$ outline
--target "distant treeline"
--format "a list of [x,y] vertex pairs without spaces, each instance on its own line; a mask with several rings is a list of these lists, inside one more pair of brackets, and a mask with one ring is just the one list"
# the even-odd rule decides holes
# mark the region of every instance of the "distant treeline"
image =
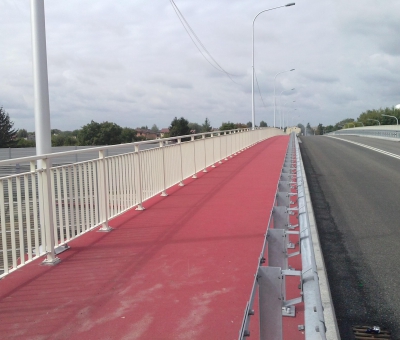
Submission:
[[366,111],[361,113],[357,119],[347,118],[342,120],[338,122],[334,125],[330,125],[326,126],[319,124],[317,128],[312,128],[308,126],[310,129],[308,133],[320,135],[342,129],[346,128],[350,128],[363,126],[384,125],[395,125],[398,123],[394,117],[400,120],[400,110],[393,107],[388,107],[384,108],[376,109]]

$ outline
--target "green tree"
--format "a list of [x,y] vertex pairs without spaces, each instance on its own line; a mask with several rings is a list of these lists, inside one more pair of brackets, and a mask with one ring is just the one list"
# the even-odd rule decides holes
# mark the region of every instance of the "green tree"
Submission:
[[207,117],[202,125],[201,133],[202,132],[208,132],[212,131],[212,125],[211,127],[210,122],[208,118]]
[[266,122],[262,120],[260,123],[260,127],[267,127],[268,126]]
[[15,145],[15,140],[14,140],[18,131],[14,129],[13,128],[14,123],[10,120],[9,114],[4,111],[3,107],[0,107],[0,148],[11,147],[14,143]]
[[250,122],[246,122],[248,123],[246,124],[248,128],[252,128],[252,122],[248,121]]
[[60,133],[52,135],[51,138],[52,146],[72,146],[77,145],[77,139],[70,133],[66,132],[60,132]]
[[189,135],[190,133],[189,121],[182,117],[178,120],[176,116],[171,123],[170,127],[169,128],[169,133],[170,137],[174,137],[178,136]]
[[236,124],[233,123],[229,121],[227,122],[223,122],[220,128],[218,129],[222,131],[225,130],[231,130],[236,129]]
[[323,135],[323,132],[324,128],[322,124],[320,124],[322,123],[318,124],[316,131],[315,129],[315,134],[318,135]]
[[[248,128],[248,125],[246,124],[240,123],[236,123],[235,125],[235,129],[246,128]],[[257,125],[256,126],[257,128]]]
[[296,126],[299,127],[301,130],[301,134],[304,135],[305,135],[305,128],[303,124],[300,123]]
[[137,140],[137,131],[131,128],[126,127],[122,129],[121,138],[121,142],[124,143],[129,143],[133,142]]
[[123,129],[118,125],[114,123],[108,121],[100,123],[94,122],[93,119],[90,123],[82,127],[82,128],[78,133],[77,140],[78,138],[78,145],[113,145],[121,143],[121,134]]
[[152,128],[151,126],[151,131],[155,133],[159,132],[159,129],[157,125],[155,124],[153,124]]
[[33,140],[27,140],[23,138],[19,138],[14,146],[18,148],[35,147],[35,141]]
[[191,131],[194,130],[196,134],[197,133],[200,133],[202,130],[202,126],[200,124],[196,123],[194,123],[190,122],[188,125]]
[[310,123],[307,123],[306,130],[306,135],[313,135],[314,133],[314,129],[311,128]]
[[62,133],[62,131],[58,129],[51,129],[51,135],[58,134]]
[[17,138],[26,138],[28,137],[28,133],[26,129],[19,129],[16,135]]

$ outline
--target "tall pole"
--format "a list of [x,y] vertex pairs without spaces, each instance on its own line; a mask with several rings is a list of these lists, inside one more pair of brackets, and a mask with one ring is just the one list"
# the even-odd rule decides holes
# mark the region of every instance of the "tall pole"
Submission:
[[295,90],[295,88],[293,88],[289,90],[283,90],[280,94],[279,100],[280,106],[280,127],[282,130],[282,94],[285,92]]
[[255,128],[255,117],[254,98],[254,82],[255,78],[254,59],[254,24],[256,19],[261,13],[265,12],[284,7],[287,7],[295,5],[295,3],[290,3],[285,5],[276,7],[269,9],[264,10],[260,12],[254,17],[252,25],[252,130],[256,129]]
[[290,69],[292,70],[283,71],[276,74],[274,78],[274,129],[276,126],[276,80],[277,76],[283,73],[293,71],[296,69]]
[[45,23],[44,0],[31,0],[31,15],[32,37],[33,65],[34,95],[35,129],[36,151],[37,155],[41,155],[51,153],[51,139],[50,116],[49,99],[48,80],[47,61],[46,42]]

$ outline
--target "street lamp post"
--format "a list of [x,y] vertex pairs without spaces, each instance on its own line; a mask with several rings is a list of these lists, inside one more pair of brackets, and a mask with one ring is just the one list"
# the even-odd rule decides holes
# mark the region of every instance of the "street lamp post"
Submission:
[[280,127],[282,130],[282,95],[284,92],[291,91],[295,90],[295,88],[293,88],[289,90],[284,90],[281,92],[279,98],[280,108],[279,112],[280,110]]
[[[285,111],[284,107],[285,107],[287,102],[285,101],[284,103],[282,113],[283,111],[283,126],[284,124],[283,128],[285,128],[285,117],[286,119],[286,128],[288,125],[288,116],[290,114],[288,114],[286,109],[286,114],[285,116]],[[293,101],[292,103],[296,102],[297,101]],[[297,109],[293,109],[291,110],[295,110]]]
[[49,99],[48,80],[47,61],[46,42],[45,23],[44,0],[31,0],[31,15],[32,37],[33,63],[34,96],[35,128],[36,154],[39,155],[51,153],[51,139],[50,116]]
[[366,119],[369,120],[378,122],[378,125],[380,125],[380,121],[375,119]]
[[274,129],[276,126],[276,80],[277,76],[283,73],[290,72],[290,71],[294,71],[296,69],[290,69],[292,70],[283,71],[276,74],[274,78]]
[[395,118],[397,123],[397,125],[399,125],[398,118],[395,116],[388,115],[384,114],[381,115],[383,116],[387,116],[388,117]]
[[252,130],[254,130],[255,126],[255,117],[254,98],[254,80],[255,76],[254,63],[254,24],[256,19],[261,13],[269,11],[280,8],[287,7],[295,5],[295,3],[288,3],[288,4],[264,10],[260,12],[254,17],[252,27]]

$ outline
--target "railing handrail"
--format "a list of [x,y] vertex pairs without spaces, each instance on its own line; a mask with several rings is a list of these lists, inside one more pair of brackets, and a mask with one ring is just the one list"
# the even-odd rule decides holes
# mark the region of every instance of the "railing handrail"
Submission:
[[351,131],[370,130],[378,130],[376,131],[389,130],[400,131],[400,125],[373,125],[369,126],[363,126],[348,128],[337,130],[328,133],[326,134],[339,133],[342,131]]
[[[56,158],[63,156],[82,154],[91,152],[107,150],[125,148],[128,146],[132,146],[132,147],[149,144],[153,144],[187,138],[195,138],[199,136],[208,135],[218,134],[217,136],[233,133],[250,131],[250,128],[242,128],[240,129],[224,130],[207,132],[187,135],[164,138],[143,141],[121,144],[98,146],[77,150],[73,150],[53,153],[33,156],[14,158],[0,161],[0,166],[19,163],[27,163],[33,161]],[[275,129],[270,127],[264,128],[256,128],[259,129]]]

